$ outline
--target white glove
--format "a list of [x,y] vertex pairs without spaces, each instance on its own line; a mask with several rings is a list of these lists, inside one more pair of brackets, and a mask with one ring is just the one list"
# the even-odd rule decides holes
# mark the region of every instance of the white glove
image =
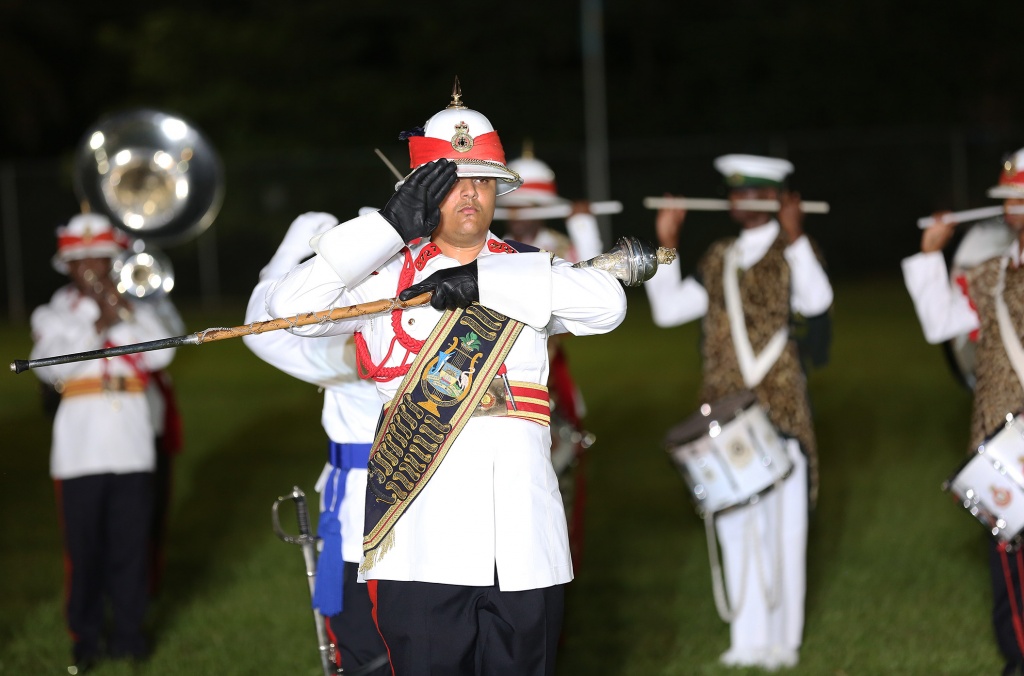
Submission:
[[308,212],[299,216],[293,221],[274,255],[269,263],[260,273],[260,279],[281,277],[303,260],[314,254],[310,241],[338,224],[338,219],[331,214],[322,212]]

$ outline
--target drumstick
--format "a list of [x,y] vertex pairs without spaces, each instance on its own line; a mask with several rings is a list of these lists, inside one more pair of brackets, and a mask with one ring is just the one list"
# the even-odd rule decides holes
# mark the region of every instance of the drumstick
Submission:
[[[666,208],[685,209],[693,211],[727,211],[733,209],[748,211],[754,211],[777,212],[781,206],[779,200],[738,200],[734,201],[723,199],[671,197],[646,197],[643,201],[643,206],[649,209],[661,209]],[[830,212],[830,206],[827,202],[817,201],[801,201],[800,206],[803,213],[826,214]]]
[[[978,208],[956,212],[947,213],[942,218],[943,222],[955,224],[997,217],[1005,213],[1016,214],[1024,213],[1024,206],[1008,206],[997,205],[994,206]],[[920,229],[925,229],[937,223],[933,216],[918,218],[917,224]]]
[[[572,204],[557,204],[548,206],[515,208],[511,207],[499,207],[495,209],[494,220],[509,220],[513,219],[534,220],[565,218],[572,214]],[[620,213],[623,207],[621,202],[616,201],[589,202],[589,213],[596,215],[607,215]]]

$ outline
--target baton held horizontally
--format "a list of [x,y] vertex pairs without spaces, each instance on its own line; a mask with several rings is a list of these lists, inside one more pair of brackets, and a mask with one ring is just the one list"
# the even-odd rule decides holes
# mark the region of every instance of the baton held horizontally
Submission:
[[[432,292],[427,292],[405,301],[394,298],[368,302],[346,307],[305,313],[285,318],[272,319],[229,328],[209,328],[193,334],[84,352],[27,360],[16,360],[9,365],[12,372],[21,373],[29,369],[176,347],[184,345],[199,345],[203,343],[313,324],[322,324],[421,306],[430,302]],[[573,264],[574,268],[594,268],[607,272],[627,286],[636,286],[653,277],[659,265],[671,263],[676,257],[675,249],[654,247],[635,237],[620,237],[613,249],[588,260]]]
[[346,307],[300,314],[291,317],[272,319],[229,328],[208,328],[198,332],[181,336],[90,351],[29,360],[16,360],[10,364],[10,370],[19,373],[35,368],[150,351],[188,345],[200,345],[204,343],[319,323],[329,323],[352,318],[421,306],[428,303],[432,294],[427,292],[404,302],[396,298],[368,302]]

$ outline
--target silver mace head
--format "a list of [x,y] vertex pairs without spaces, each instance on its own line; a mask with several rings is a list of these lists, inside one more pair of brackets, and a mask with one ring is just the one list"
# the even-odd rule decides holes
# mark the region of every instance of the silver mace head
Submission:
[[676,250],[664,247],[657,248],[635,237],[625,236],[619,238],[614,248],[589,260],[577,263],[572,267],[583,268],[595,268],[609,273],[628,287],[638,286],[653,277],[659,265],[669,264],[676,259]]

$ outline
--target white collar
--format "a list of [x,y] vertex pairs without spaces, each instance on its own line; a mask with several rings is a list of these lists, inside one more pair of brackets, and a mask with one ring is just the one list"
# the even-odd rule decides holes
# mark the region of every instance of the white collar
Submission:
[[737,261],[740,268],[744,270],[748,269],[761,260],[778,237],[780,232],[780,226],[777,220],[773,219],[766,224],[752,228],[742,230],[735,244],[738,255]]

